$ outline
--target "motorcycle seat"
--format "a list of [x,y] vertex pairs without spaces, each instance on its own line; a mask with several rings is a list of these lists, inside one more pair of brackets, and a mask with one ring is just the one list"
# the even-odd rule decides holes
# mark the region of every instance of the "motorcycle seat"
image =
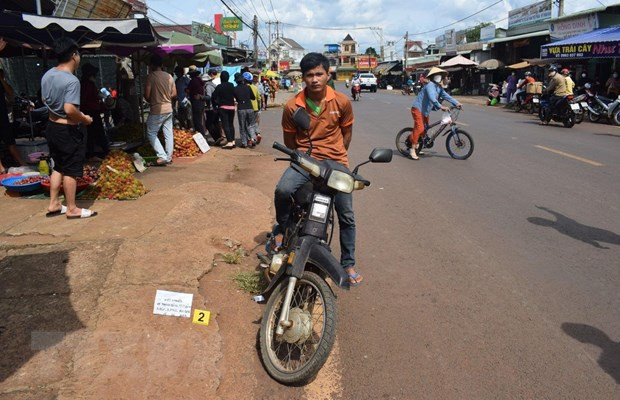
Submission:
[[600,96],[599,94],[598,98],[604,102],[606,103],[610,103],[614,101],[613,100],[607,97],[603,96]]

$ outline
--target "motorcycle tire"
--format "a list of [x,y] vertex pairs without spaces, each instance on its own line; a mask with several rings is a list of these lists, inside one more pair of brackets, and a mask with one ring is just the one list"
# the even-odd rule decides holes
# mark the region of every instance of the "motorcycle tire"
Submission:
[[[306,270],[297,282],[291,303],[291,311],[295,309],[307,311],[311,306],[313,310],[317,306],[316,301],[319,297],[322,301],[320,307],[323,311],[323,326],[320,333],[315,331],[315,326],[310,327],[310,333],[301,346],[297,343],[289,343],[285,340],[279,341],[274,337],[280,314],[281,305],[287,292],[288,279],[282,280],[274,289],[268,300],[262,320],[259,337],[260,355],[263,364],[269,375],[277,381],[284,384],[301,384],[311,381],[327,361],[335,340],[337,321],[337,306],[335,296],[326,282],[316,274]],[[314,349],[312,355],[306,355],[301,352],[307,349]],[[316,324],[321,318],[310,317],[310,323]],[[309,341],[313,341],[320,335],[317,342],[310,346],[305,346]],[[307,301],[314,297],[314,303],[307,305]],[[294,357],[304,358],[309,357],[304,360],[293,360]],[[305,294],[301,296],[297,295],[301,292]],[[296,304],[299,300],[303,304]]]
[[538,111],[537,108],[537,106],[533,103],[529,103],[528,106],[528,112],[531,114],[533,114]]
[[396,141],[396,147],[399,152],[405,157],[409,157],[410,155],[411,142],[409,138],[414,128],[408,127],[403,129],[397,133],[395,143]]
[[613,113],[612,118],[612,123],[617,126],[620,126],[620,108],[619,108]]
[[521,101],[517,101],[515,104],[514,108],[515,112],[519,113],[521,112],[523,108],[520,102]]
[[575,124],[580,124],[584,119],[584,112],[582,111],[581,113],[575,114]]
[[562,121],[563,125],[567,128],[572,128],[575,124],[576,120],[576,116],[574,112],[572,110],[570,111],[569,111],[566,117]]
[[598,122],[601,118],[600,112],[601,114],[602,110],[599,108],[601,107],[595,107],[593,108],[596,112],[600,113],[598,115],[590,112],[588,114],[589,121],[594,123]]
[[446,141],[446,148],[450,156],[455,159],[462,160],[468,159],[472,154],[474,150],[474,143],[471,135],[464,131],[460,129],[456,129],[447,136]]

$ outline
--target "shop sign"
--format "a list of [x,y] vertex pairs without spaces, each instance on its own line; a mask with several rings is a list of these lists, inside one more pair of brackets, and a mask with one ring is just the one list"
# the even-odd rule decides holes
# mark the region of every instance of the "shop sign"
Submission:
[[445,30],[445,49],[446,55],[455,55],[457,50],[456,33],[455,29]]
[[435,43],[437,47],[438,48],[442,49],[445,48],[445,35],[440,35],[435,38]]
[[480,41],[483,42],[487,42],[494,39],[495,38],[495,34],[496,28],[494,24],[491,24],[491,25],[481,28],[480,33]]
[[508,27],[511,28],[517,26],[529,24],[545,20],[551,18],[552,10],[552,4],[551,0],[544,0],[544,1],[509,11],[509,16]]
[[375,68],[377,65],[377,59],[376,57],[364,56],[359,56],[357,60],[357,68],[360,69],[368,69]]
[[290,69],[290,65],[289,61],[280,61],[279,66],[279,70],[282,71],[287,71]]
[[197,38],[201,40],[207,44],[212,44],[212,30],[211,26],[204,24],[198,22],[192,21],[192,36]]
[[599,28],[598,14],[589,14],[589,15],[567,20],[558,21],[550,24],[550,35],[552,39],[563,39],[592,31]]
[[226,32],[233,31],[242,31],[243,29],[243,25],[241,19],[234,17],[223,17],[220,22],[220,26],[222,31]]
[[553,59],[572,58],[607,58],[620,57],[620,41],[613,41],[615,42],[584,43],[580,44],[549,46],[541,48],[541,58]]

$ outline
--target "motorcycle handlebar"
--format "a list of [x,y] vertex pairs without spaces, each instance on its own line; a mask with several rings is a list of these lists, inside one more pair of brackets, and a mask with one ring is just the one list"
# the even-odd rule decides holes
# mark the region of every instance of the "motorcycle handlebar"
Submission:
[[277,142],[274,142],[272,147],[275,149],[284,153],[291,157],[293,157],[295,153],[295,150],[290,149],[284,146]]

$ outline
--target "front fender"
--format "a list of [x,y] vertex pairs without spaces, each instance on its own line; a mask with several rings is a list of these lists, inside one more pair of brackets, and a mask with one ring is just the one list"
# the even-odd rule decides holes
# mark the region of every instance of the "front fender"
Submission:
[[325,244],[322,243],[318,238],[311,236],[304,236],[299,238],[295,247],[295,255],[292,264],[291,275],[300,279],[309,262],[325,273],[341,288],[349,289],[350,286],[348,276],[341,265],[332,254]]

